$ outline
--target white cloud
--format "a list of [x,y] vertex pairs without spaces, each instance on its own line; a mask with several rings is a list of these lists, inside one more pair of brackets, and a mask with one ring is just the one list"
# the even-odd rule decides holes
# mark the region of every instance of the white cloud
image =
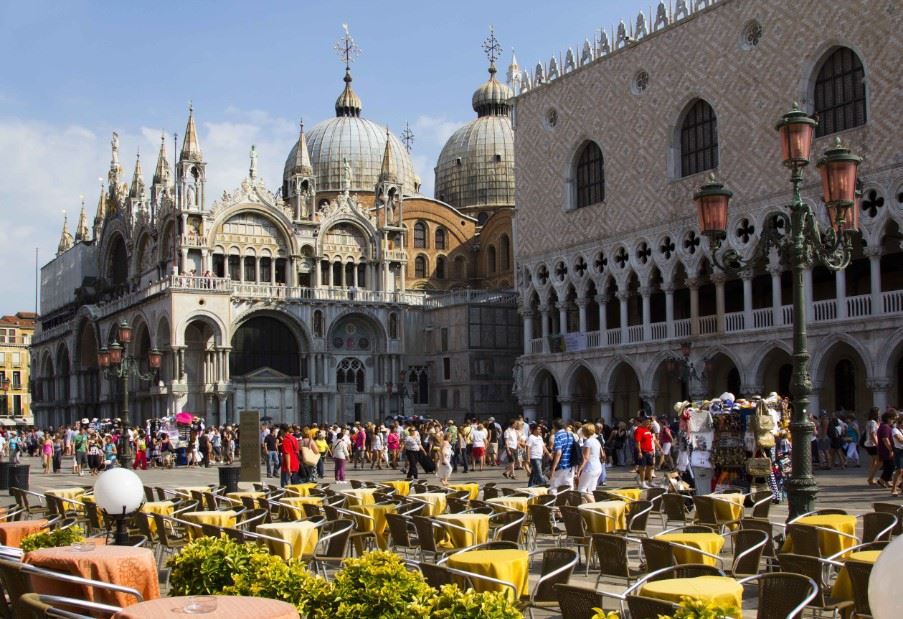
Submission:
[[414,129],[417,141],[423,143],[441,148],[456,130],[465,124],[465,121],[461,121],[451,120],[444,116],[439,116],[419,115],[414,124]]

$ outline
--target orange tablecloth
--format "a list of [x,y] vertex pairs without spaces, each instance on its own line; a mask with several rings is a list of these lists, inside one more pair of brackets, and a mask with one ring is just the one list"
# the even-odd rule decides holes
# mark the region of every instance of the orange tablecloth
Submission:
[[[26,553],[24,562],[40,567],[135,589],[147,600],[152,600],[160,597],[156,562],[153,551],[148,549],[109,545],[98,545],[91,551],[75,551],[70,547],[46,548]],[[122,607],[136,603],[134,596],[100,590],[38,577],[32,577],[33,589],[38,593],[68,596]]]
[[[285,602],[265,598],[234,596],[215,596],[217,600],[217,610],[199,616],[208,619],[299,619],[299,614],[292,605]],[[188,602],[188,597],[169,597],[141,603],[122,610],[115,615],[113,619],[160,619],[165,617],[184,616],[179,612]],[[186,617],[193,616],[185,614]]]
[[28,535],[38,532],[49,522],[45,519],[37,519],[35,520],[30,520],[7,522],[0,523],[0,545],[16,547],[20,547],[21,540]]

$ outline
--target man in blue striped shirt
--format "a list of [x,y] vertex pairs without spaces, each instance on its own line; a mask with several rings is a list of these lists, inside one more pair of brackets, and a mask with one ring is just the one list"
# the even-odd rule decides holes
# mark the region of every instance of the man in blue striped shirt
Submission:
[[552,422],[552,429],[554,433],[550,486],[553,493],[561,486],[566,486],[572,490],[574,486],[574,473],[571,461],[571,450],[576,438],[568,432],[562,420],[557,419]]

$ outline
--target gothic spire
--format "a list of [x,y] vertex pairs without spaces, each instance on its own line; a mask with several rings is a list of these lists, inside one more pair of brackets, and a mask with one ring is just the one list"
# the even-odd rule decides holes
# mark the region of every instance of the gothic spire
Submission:
[[101,179],[100,193],[94,222],[95,228],[95,239],[107,215],[106,196],[102,179]]
[[382,182],[389,182],[396,183],[398,178],[397,171],[397,165],[394,154],[392,150],[391,137],[388,127],[386,127],[386,141],[379,179]]
[[61,255],[72,247],[73,243],[73,238],[68,229],[68,220],[65,210],[64,212],[64,221],[60,240],[58,245],[57,256]]
[[138,152],[129,193],[129,197],[136,199],[140,198],[144,192],[144,182],[140,159],[140,152]]
[[89,235],[90,235],[87,223],[87,217],[85,208],[84,195],[81,198],[81,208],[78,222],[76,227],[75,238],[75,242],[85,242],[89,240]]
[[189,104],[189,116],[183,140],[183,144],[180,155],[180,161],[184,161],[188,160],[195,161],[201,161],[203,157],[201,151],[198,140],[196,127],[193,115],[193,106]]
[[312,166],[305,135],[303,121],[300,122],[300,130],[296,152],[296,155],[292,173],[307,176],[312,176]]
[[152,181],[153,185],[158,185],[171,186],[171,172],[167,157],[166,158],[165,134],[161,134],[161,144]]

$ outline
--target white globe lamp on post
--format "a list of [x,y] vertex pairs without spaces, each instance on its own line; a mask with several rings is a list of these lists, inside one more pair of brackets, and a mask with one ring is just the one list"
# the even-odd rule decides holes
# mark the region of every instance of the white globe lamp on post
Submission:
[[116,530],[114,536],[114,545],[129,545],[128,534],[125,524],[126,520],[140,509],[145,500],[143,485],[141,479],[133,472],[122,467],[111,469],[101,474],[94,485],[94,495],[96,504],[110,518],[116,520]]
[[893,540],[881,553],[873,568],[869,579],[868,592],[869,603],[872,615],[876,619],[894,619],[901,616],[903,612],[903,603],[901,603],[899,588],[900,576],[903,571],[903,535]]

